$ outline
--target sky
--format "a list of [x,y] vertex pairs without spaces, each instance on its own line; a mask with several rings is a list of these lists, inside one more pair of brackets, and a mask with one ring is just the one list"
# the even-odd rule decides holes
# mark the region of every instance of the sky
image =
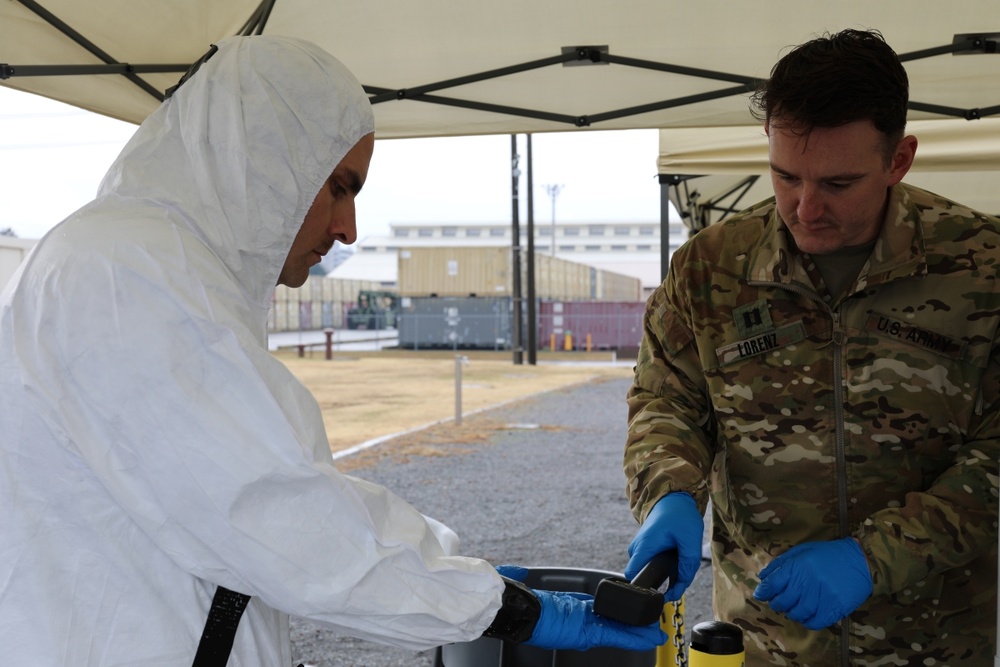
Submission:
[[[0,86],[0,231],[9,228],[20,238],[38,239],[58,222],[93,198],[104,174],[135,130],[134,125]],[[377,140],[367,184],[357,201],[359,238],[389,234],[390,223],[511,222],[511,135],[494,136]],[[557,222],[658,222],[660,215],[660,192],[656,177],[657,133],[654,129],[618,131],[585,131],[536,134],[532,140],[535,224],[551,224],[554,213]],[[519,134],[520,224],[527,223],[527,153],[525,136]],[[559,186],[554,203],[547,186]]]

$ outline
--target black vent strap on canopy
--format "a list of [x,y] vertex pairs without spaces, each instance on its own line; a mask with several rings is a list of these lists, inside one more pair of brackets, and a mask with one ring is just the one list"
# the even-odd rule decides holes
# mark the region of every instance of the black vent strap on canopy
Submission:
[[248,595],[241,594],[219,586],[216,590],[192,667],[225,667],[233,646],[236,632],[242,615],[250,599]]

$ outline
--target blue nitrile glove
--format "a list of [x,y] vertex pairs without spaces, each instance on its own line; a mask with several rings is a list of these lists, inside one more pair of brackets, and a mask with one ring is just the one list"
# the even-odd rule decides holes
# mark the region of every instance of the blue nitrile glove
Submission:
[[759,573],[761,581],[753,595],[756,600],[768,602],[772,609],[812,630],[819,630],[830,626],[852,613],[872,594],[873,587],[869,566],[861,548],[855,539],[849,537],[826,542],[807,542],[793,547],[775,559]]
[[634,651],[650,651],[667,641],[667,635],[660,627],[658,621],[647,626],[632,626],[596,615],[593,611],[593,597],[582,593],[569,593],[534,590],[541,604],[541,613],[532,635],[525,644],[545,649],[586,650],[597,647],[608,647]]
[[678,554],[678,580],[671,583],[665,594],[666,601],[678,601],[693,581],[701,565],[704,521],[692,496],[684,492],[675,492],[662,497],[650,511],[628,548],[630,559],[623,574],[630,582],[653,557],[665,551],[676,549]]
[[529,572],[529,569],[521,566],[505,564],[506,565],[498,565],[494,567],[500,575],[507,578],[520,582],[524,582]]

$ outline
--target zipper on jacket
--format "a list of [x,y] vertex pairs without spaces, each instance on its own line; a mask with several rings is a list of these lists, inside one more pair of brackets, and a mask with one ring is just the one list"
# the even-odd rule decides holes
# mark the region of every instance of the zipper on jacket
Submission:
[[765,281],[747,281],[747,286],[775,288],[793,292],[819,304],[824,308],[832,320],[831,339],[833,346],[833,372],[832,383],[834,399],[835,446],[838,506],[838,533],[841,538],[849,536],[848,508],[846,466],[846,448],[843,374],[843,347],[846,341],[846,335],[841,326],[841,308],[832,308],[815,292],[799,285]]
[[843,363],[843,347],[847,336],[842,329],[840,319],[841,315],[839,306],[836,310],[829,309],[833,323],[832,331],[833,353],[833,376],[835,431],[835,444],[837,475],[838,513],[838,530],[840,539],[849,536],[846,460],[846,441],[844,424],[845,418],[844,408]]
[[[846,342],[846,335],[841,326],[841,308],[831,308],[816,292],[797,285],[774,282],[758,281],[747,281],[747,286],[775,288],[793,292],[819,304],[824,307],[832,319],[831,342],[833,346],[833,391],[835,435],[836,475],[838,513],[838,534],[842,538],[851,536],[849,532],[846,463],[846,450],[843,373],[843,347]],[[849,645],[850,635],[849,630],[850,618],[846,617],[840,624],[840,662],[843,667],[850,667]]]
[[[844,400],[843,347],[846,341],[846,334],[841,328],[841,313],[839,305],[836,310],[830,309],[833,320],[832,338],[833,346],[835,430],[839,534],[841,538],[849,537],[848,506],[848,489],[846,467],[846,451]],[[842,667],[850,667],[849,651],[849,632],[850,616],[841,621],[840,636],[840,655]]]

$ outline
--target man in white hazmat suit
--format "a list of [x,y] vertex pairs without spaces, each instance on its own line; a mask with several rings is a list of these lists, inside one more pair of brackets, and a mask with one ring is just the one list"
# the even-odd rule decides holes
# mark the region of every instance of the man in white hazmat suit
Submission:
[[355,241],[354,197],[363,185],[373,145],[373,115],[361,86],[341,64],[312,44],[282,37],[230,38],[143,123],[107,174],[97,197],[43,237],[0,297],[0,652],[4,665],[181,666],[192,664],[217,587],[251,596],[236,633],[229,666],[290,665],[289,614],[342,630],[346,634],[417,650],[489,635],[549,648],[585,649],[599,644],[646,651],[666,639],[658,627],[626,627],[594,615],[591,602],[570,594],[533,591],[481,560],[449,555],[456,536],[383,488],[336,472],[317,402],[266,349],[266,317],[275,283],[297,286],[335,241]]

